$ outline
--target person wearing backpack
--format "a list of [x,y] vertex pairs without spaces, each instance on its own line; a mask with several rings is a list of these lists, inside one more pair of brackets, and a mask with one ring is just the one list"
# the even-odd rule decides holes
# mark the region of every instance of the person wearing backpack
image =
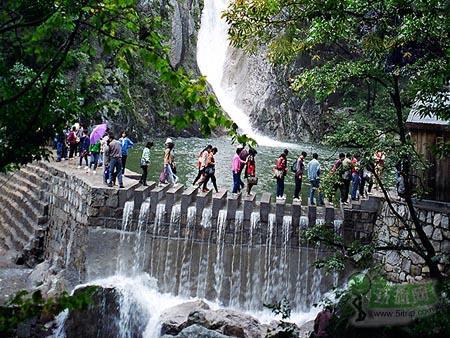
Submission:
[[274,172],[274,176],[276,179],[277,184],[276,189],[276,198],[281,199],[285,199],[284,192],[284,180],[287,173],[287,156],[289,152],[286,148],[281,155],[278,157],[275,163]]
[[302,183],[302,179],[305,165],[304,164],[304,159],[306,158],[307,154],[304,150],[298,158],[297,161],[293,162],[292,168],[291,168],[294,173],[295,188],[294,193],[294,200],[300,200],[300,195]]
[[352,167],[351,154],[347,153],[345,157],[342,161],[342,182],[340,191],[341,197],[341,202],[344,206],[348,204],[347,202],[350,188],[350,184],[352,177]]

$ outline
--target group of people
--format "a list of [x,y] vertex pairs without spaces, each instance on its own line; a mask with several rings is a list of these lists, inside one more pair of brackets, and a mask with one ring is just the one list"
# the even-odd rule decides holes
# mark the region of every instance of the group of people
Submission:
[[[117,178],[119,187],[123,187],[122,175],[124,174],[129,150],[135,145],[123,130],[120,139],[116,139],[113,133],[106,129],[102,136],[97,138],[93,137],[92,128],[86,128],[82,125],[75,125],[71,128],[66,128],[54,138],[57,151],[57,161],[79,157],[78,168],[81,168],[84,160],[86,172],[95,174],[97,168],[103,166],[104,182],[110,186],[114,185]],[[370,193],[374,184],[372,173],[380,175],[384,165],[384,153],[378,150],[371,161],[367,161],[367,156],[362,160],[359,154],[341,153],[331,169],[331,174],[338,176],[334,191],[340,189],[340,197],[342,205],[347,205],[349,193],[353,201],[365,195],[365,189],[367,184],[367,192]],[[324,195],[320,185],[321,173],[321,166],[317,153],[312,154],[312,159],[306,164],[307,153],[303,151],[291,165],[295,186],[293,200],[299,202],[304,174],[306,175],[310,184],[309,201],[311,205],[324,205]],[[252,188],[258,184],[255,158],[258,152],[253,148],[240,145],[236,150],[231,162],[232,178],[232,194],[239,194],[245,187],[246,194],[251,195]],[[192,184],[199,187],[203,192],[209,191],[207,183],[212,182],[214,190],[218,192],[217,182],[215,174],[216,168],[216,156],[218,149],[209,144],[199,152],[197,160],[197,175]],[[171,138],[166,138],[162,170],[159,177],[160,184],[168,183],[173,184],[178,183],[177,170],[174,151],[175,144]],[[276,199],[285,199],[284,191],[285,179],[288,173],[288,149],[284,149],[275,162],[273,169],[273,177],[276,181]],[[150,149],[154,146],[153,142],[147,142],[143,149],[140,161],[142,172],[140,183],[147,186],[148,169],[150,162]],[[329,200],[333,201],[333,196],[327,196]],[[242,179],[243,174],[246,184]]]
[[80,124],[76,124],[70,128],[66,127],[56,135],[54,140],[57,151],[57,162],[65,160],[72,160],[79,156],[78,168],[81,169],[84,160],[86,173],[91,173],[95,175],[98,167],[103,167],[103,177],[104,183],[110,186],[114,185],[117,178],[120,188],[123,188],[123,181],[122,176],[125,172],[125,167],[129,151],[135,144],[128,138],[127,133],[123,131],[120,138],[116,139],[113,133],[105,128],[104,132],[98,136],[94,136],[95,127],[87,128]]

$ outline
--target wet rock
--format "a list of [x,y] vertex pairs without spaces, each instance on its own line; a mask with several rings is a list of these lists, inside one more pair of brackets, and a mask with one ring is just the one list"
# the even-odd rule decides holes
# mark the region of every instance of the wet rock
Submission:
[[189,302],[180,304],[169,309],[162,313],[160,317],[161,325],[161,335],[167,334],[172,335],[176,335],[183,329],[183,325],[187,320],[190,313],[200,309],[209,310],[210,308],[204,301],[199,300],[197,301]]
[[[74,310],[70,311],[64,325],[65,338],[91,337],[104,338],[117,337],[121,327],[127,331],[127,337],[141,337],[148,321],[148,314],[136,304],[130,304],[126,310],[129,316],[125,322],[120,323],[120,304],[121,294],[114,288],[98,288],[93,295],[91,302],[87,308],[83,310]],[[75,294],[82,291],[84,288],[75,290]]]
[[[234,310],[227,309],[211,310],[207,304],[202,301],[196,301],[178,305],[165,311],[160,317],[161,325],[161,335],[165,337],[175,336],[176,337],[224,337],[222,336],[245,338],[255,338],[263,337],[267,331],[267,327],[251,316]],[[187,334],[193,334],[194,333],[200,334],[196,336]],[[195,329],[186,330],[192,327],[195,327]],[[202,327],[202,329],[197,328]]]
[[202,326],[195,324],[185,328],[179,333],[175,336],[171,335],[165,335],[161,337],[164,338],[170,338],[174,337],[185,338],[224,338],[229,336],[227,336],[212,330],[210,330]]

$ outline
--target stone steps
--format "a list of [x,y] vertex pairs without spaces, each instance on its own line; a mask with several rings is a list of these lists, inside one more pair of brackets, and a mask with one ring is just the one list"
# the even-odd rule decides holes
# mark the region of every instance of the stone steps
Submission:
[[14,180],[10,179],[8,181],[0,183],[2,186],[3,194],[23,207],[28,214],[32,216],[29,217],[36,219],[39,224],[45,223],[48,210],[48,205],[42,202],[40,197],[38,195],[40,191],[39,189],[37,193],[29,190],[24,183],[20,183],[25,181],[18,177]]
[[[8,210],[5,210],[0,216],[1,227],[3,231],[4,236],[6,245],[7,245],[9,250],[21,251],[25,247],[27,243],[31,238],[31,234],[25,234],[20,224],[17,223],[17,222]],[[4,202],[0,200],[0,204]]]

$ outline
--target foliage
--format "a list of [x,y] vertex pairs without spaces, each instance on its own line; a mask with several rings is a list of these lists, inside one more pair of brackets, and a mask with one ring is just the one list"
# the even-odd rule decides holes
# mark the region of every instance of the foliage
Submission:
[[273,337],[274,338],[285,338],[296,337],[298,336],[297,329],[296,325],[292,323],[285,321],[290,318],[291,312],[291,308],[289,302],[285,296],[282,300],[273,304],[262,304],[267,308],[271,310],[275,315],[281,315],[282,320],[278,322],[276,329],[269,329],[266,335],[267,338]]
[[[75,1],[21,0],[3,2],[0,9],[0,172],[36,159],[47,158],[49,153],[45,146],[46,142],[62,129],[65,123],[109,113],[116,117],[124,114],[129,118],[136,118],[134,103],[130,95],[129,79],[139,78],[139,73],[152,74],[155,88],[160,88],[161,100],[168,103],[163,106],[178,113],[176,117],[166,116],[179,129],[195,123],[204,134],[208,134],[216,127],[225,126],[233,137],[237,137],[236,126],[224,116],[213,96],[209,94],[204,77],[197,78],[180,67],[174,68],[169,61],[169,48],[166,43],[167,37],[162,33],[168,28],[155,8],[160,8],[157,1],[143,2],[135,0]],[[120,88],[121,97],[113,98],[105,96],[106,85]]]
[[[377,0],[320,1],[260,0],[242,0],[231,3],[224,15],[230,26],[229,33],[232,44],[251,53],[256,52],[259,45],[267,45],[273,63],[280,64],[303,60],[304,67],[291,74],[290,86],[300,96],[313,96],[319,101],[324,101],[337,94],[343,98],[341,103],[348,104],[352,109],[330,110],[330,117],[338,130],[325,141],[336,146],[352,146],[357,147],[394,214],[408,230],[408,236],[414,244],[408,249],[422,254],[433,278],[444,278],[437,265],[436,252],[429,239],[423,230],[425,223],[420,221],[414,208],[413,196],[420,197],[425,190],[420,184],[415,188],[415,181],[419,180],[412,169],[426,168],[428,164],[415,150],[406,130],[406,117],[412,107],[422,115],[434,114],[444,119],[450,118],[449,96],[450,64],[450,49],[449,2],[438,0],[387,1]],[[404,169],[399,172],[404,181],[405,190],[403,195],[412,221],[407,220],[395,211],[388,188],[392,183],[375,172],[372,157],[375,151],[384,151],[387,160],[386,173],[400,163]],[[337,185],[336,175],[327,174],[324,180],[325,185],[322,189],[330,199]],[[401,246],[389,245],[392,250],[398,250]],[[413,233],[417,233],[419,240],[412,240]],[[446,155],[445,146],[441,146],[442,154]]]
[[40,291],[36,291],[31,294],[24,290],[20,291],[4,305],[0,307],[0,333],[7,335],[12,334],[17,327],[22,323],[34,317],[50,319],[65,309],[83,309],[90,304],[92,296],[97,289],[97,286],[89,286],[72,296],[64,292],[59,297],[44,299]]

